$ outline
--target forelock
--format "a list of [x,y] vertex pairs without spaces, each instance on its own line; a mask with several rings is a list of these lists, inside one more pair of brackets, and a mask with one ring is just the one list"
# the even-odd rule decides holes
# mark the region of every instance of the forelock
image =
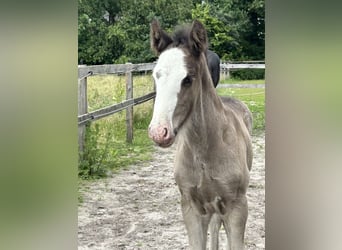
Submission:
[[185,47],[189,46],[189,37],[191,26],[188,24],[184,24],[186,25],[177,26],[172,36],[173,44],[174,47]]

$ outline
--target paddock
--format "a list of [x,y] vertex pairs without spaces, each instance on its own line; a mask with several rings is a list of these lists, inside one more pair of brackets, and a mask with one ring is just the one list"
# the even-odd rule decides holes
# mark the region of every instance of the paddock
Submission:
[[[188,242],[180,207],[180,199],[179,192],[174,180],[173,167],[174,147],[164,150],[156,148],[152,161],[130,166],[108,177],[82,185],[81,194],[83,201],[78,208],[78,249],[188,249]],[[245,241],[247,249],[265,249],[265,230],[264,226],[265,212],[265,201],[264,134],[253,135],[254,157],[250,183],[247,194],[249,202],[249,213]],[[126,101],[95,111],[88,113],[86,94],[87,90],[87,78],[99,74],[126,74],[127,91],[133,84],[131,71],[150,71],[155,64],[127,65],[111,65],[85,66],[79,67],[79,130],[83,127],[86,122],[90,122],[116,112],[118,108],[123,111],[143,101],[154,97],[154,93],[134,99],[127,94]],[[239,64],[221,63],[221,79],[229,76],[229,70],[235,70],[243,68],[265,68],[264,64],[255,66],[255,64]],[[218,88],[224,89],[228,88],[233,90],[237,88],[264,88],[264,84],[256,85],[219,84]],[[223,230],[220,239],[221,249],[225,241]]]
[[[156,148],[152,161],[134,165],[118,173],[112,174],[109,178],[91,182],[81,190],[83,201],[78,208],[78,250],[84,250],[88,249],[101,250],[115,249],[122,250],[164,250],[188,249],[188,241],[181,213],[179,192],[174,180],[173,160],[175,147],[164,149]],[[246,246],[248,250],[265,249],[265,139],[263,134],[252,135],[254,156],[253,163],[247,195],[249,203],[249,211],[245,239]],[[222,249],[226,239],[222,228],[220,232],[220,249]]]

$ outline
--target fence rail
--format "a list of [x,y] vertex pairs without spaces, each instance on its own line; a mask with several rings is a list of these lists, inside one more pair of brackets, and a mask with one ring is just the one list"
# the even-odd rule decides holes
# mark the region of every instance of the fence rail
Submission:
[[216,88],[265,88],[265,84],[218,84]]
[[[156,64],[156,63],[133,64],[129,63],[125,64],[118,64],[96,65],[89,66],[85,65],[78,65],[78,121],[79,149],[81,153],[84,148],[85,126],[88,122],[97,120],[121,111],[126,109],[126,121],[127,133],[126,138],[127,142],[132,142],[133,136],[133,106],[143,103],[152,99],[155,97],[156,93],[152,92],[137,98],[133,98],[133,72],[143,72],[152,71]],[[87,94],[87,78],[98,74],[125,74],[126,78],[126,100],[120,103],[114,104],[88,113]],[[223,75],[222,79],[226,79],[229,75],[230,70],[247,69],[265,69],[265,64],[259,63],[263,61],[257,61],[259,62],[237,63],[224,62],[220,64],[220,70]],[[217,88],[264,88],[264,84],[219,84]]]
[[128,108],[129,107],[137,105],[145,102],[154,98],[156,94],[156,92],[152,92],[148,94],[134,99],[132,99],[126,100],[118,104],[111,105],[104,108],[99,109],[95,111],[78,116],[78,125],[82,125],[85,124],[89,121],[94,121],[121,111]]
[[229,69],[227,70],[236,69],[265,69],[265,64],[239,64],[233,63],[235,64],[227,63],[221,63],[220,66],[221,69]]
[[152,71],[156,63],[133,64],[128,63],[126,64],[116,64],[96,65],[88,66],[84,65],[80,65],[78,68],[78,77],[81,78],[88,75],[91,72],[92,75],[103,74],[124,74],[130,71],[135,72]]

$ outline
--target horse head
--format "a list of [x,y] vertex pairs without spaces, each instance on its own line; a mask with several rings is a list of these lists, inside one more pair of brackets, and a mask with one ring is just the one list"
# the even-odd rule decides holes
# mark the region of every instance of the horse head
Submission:
[[155,19],[151,25],[151,31],[150,36],[152,49],[159,57],[156,65],[153,71],[153,76],[156,86],[156,96],[153,115],[149,128],[149,137],[161,147],[168,147],[173,143],[178,132],[183,126],[192,110],[197,98],[199,98],[203,79],[203,74],[207,74],[205,80],[211,80],[207,66],[205,54],[208,48],[207,35],[205,28],[200,22],[195,20],[191,25],[178,30],[171,37],[163,30]]

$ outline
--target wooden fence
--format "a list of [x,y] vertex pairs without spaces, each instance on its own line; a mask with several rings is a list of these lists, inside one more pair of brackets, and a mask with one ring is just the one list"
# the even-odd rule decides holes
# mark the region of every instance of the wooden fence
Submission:
[[[78,68],[78,135],[79,151],[83,153],[85,134],[85,125],[89,122],[97,120],[121,111],[126,109],[126,125],[127,129],[126,138],[127,142],[132,142],[133,136],[133,106],[143,103],[154,98],[156,93],[152,92],[137,98],[133,98],[133,72],[141,72],[152,71],[156,63],[132,64],[129,63],[125,64],[95,65],[91,66],[79,65]],[[126,100],[120,103],[111,105],[88,113],[87,92],[87,78],[94,75],[98,75],[100,74],[125,74],[126,80]],[[253,63],[231,63],[227,62],[220,65],[221,79],[225,79],[228,77],[231,70],[244,69],[248,68],[253,69],[265,69],[265,64]],[[220,88],[222,87],[229,88],[263,88],[265,84],[220,84],[216,87]]]

